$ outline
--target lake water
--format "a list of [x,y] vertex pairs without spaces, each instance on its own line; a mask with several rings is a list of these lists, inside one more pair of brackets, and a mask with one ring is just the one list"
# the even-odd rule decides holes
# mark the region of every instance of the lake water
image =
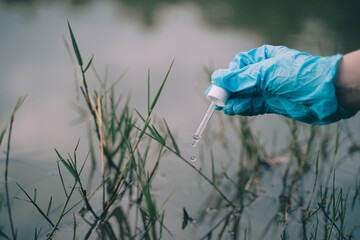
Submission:
[[[356,50],[360,39],[358,3],[329,3],[322,1],[306,1],[299,5],[277,1],[220,1],[196,2],[176,0],[172,1],[26,1],[0,1],[0,127],[5,124],[18,97],[27,93],[27,99],[16,116],[12,139],[10,171],[10,188],[13,196],[24,197],[15,184],[19,183],[31,192],[34,187],[38,188],[38,198],[46,204],[50,193],[61,198],[54,201],[53,206],[61,205],[63,196],[55,190],[60,186],[57,176],[55,147],[62,152],[71,152],[79,138],[83,139],[79,146],[83,153],[87,152],[87,137],[86,124],[75,124],[78,115],[73,105],[79,103],[73,72],[73,67],[64,43],[64,38],[70,42],[67,25],[69,19],[85,62],[94,55],[93,63],[100,75],[104,76],[108,67],[108,79],[114,80],[126,70],[126,75],[120,82],[118,90],[125,94],[132,92],[130,105],[142,112],[146,112],[147,90],[147,71],[151,71],[151,94],[154,96],[174,57],[175,62],[156,109],[156,117],[165,119],[175,134],[184,157],[201,156],[198,151],[204,150],[204,157],[194,162],[195,167],[200,167],[211,177],[210,148],[214,148],[215,167],[222,179],[221,167],[229,162],[227,173],[235,179],[238,173],[238,153],[241,143],[227,124],[230,118],[237,122],[237,117],[226,117],[216,112],[209,128],[222,131],[220,121],[225,124],[225,132],[231,142],[229,150],[234,160],[228,162],[229,157],[219,143],[211,139],[211,134],[201,140],[200,148],[194,150],[191,146],[192,136],[209,104],[203,95],[208,85],[208,76],[203,69],[225,68],[236,52],[246,51],[264,44],[284,45],[316,55],[328,55]],[[166,206],[165,225],[172,234],[165,233],[165,239],[199,239],[226,214],[226,209],[216,209],[216,205],[206,199],[213,198],[211,186],[202,180],[195,171],[174,156],[166,156],[161,163],[152,191],[159,205],[174,191]],[[247,216],[240,225],[242,237],[245,229],[251,232],[250,239],[258,239],[279,208],[278,199],[287,160],[283,158],[284,163],[269,171],[265,171],[258,180],[261,196],[242,213]],[[347,151],[352,142],[360,143],[359,116],[340,124],[342,147],[337,156],[349,159],[336,170],[336,185],[349,192],[349,200],[355,195],[359,170],[358,151],[350,156]],[[290,133],[282,118],[270,115],[255,118],[252,129],[270,151],[274,142],[274,132],[277,137],[276,153],[286,148]],[[28,203],[13,200],[15,224],[19,230],[19,238],[26,239],[27,234],[33,234],[33,228],[42,224],[39,216]],[[355,208],[348,207],[346,231],[349,231],[355,219],[358,223],[359,201],[355,199]],[[329,148],[333,148],[336,129],[336,124],[320,128],[321,134],[329,133]],[[0,214],[0,229],[10,234],[4,201]],[[308,177],[302,180],[303,190],[309,196],[314,178],[314,166]],[[55,236],[56,240],[72,237],[71,220]],[[191,217],[199,221],[195,224],[191,223],[182,231],[183,207],[187,210]],[[269,231],[267,239],[280,239],[281,224]],[[294,216],[289,223],[289,239],[296,239],[290,230],[300,231],[296,225],[297,220]],[[225,183],[218,186],[236,199],[237,192]],[[222,239],[233,239],[230,225]],[[89,74],[90,88],[97,84],[93,74]],[[1,170],[1,199],[3,199],[3,170]],[[302,132],[304,139],[310,126],[305,126]],[[2,151],[0,166],[4,169],[4,155]],[[355,228],[355,236],[360,234],[359,222]],[[207,218],[203,222],[201,216],[205,210]],[[328,169],[330,163],[323,162],[324,169]],[[353,138],[345,130],[349,128]],[[298,189],[296,197],[302,194]],[[86,229],[85,223],[79,229]]]

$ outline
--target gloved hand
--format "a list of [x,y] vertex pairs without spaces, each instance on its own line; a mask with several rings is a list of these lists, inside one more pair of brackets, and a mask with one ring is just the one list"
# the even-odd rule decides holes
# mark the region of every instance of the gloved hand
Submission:
[[352,117],[355,113],[350,112],[339,106],[335,92],[335,87],[333,82],[337,69],[337,65],[343,56],[339,54],[329,57],[317,57],[281,46],[265,45],[247,52],[239,53],[230,63],[228,69],[222,69],[215,71],[212,75],[212,84],[216,85],[230,91],[231,93],[230,97],[223,109],[224,113],[230,115],[236,114],[249,116],[268,113],[275,113],[304,122],[312,124],[328,124],[342,119]]

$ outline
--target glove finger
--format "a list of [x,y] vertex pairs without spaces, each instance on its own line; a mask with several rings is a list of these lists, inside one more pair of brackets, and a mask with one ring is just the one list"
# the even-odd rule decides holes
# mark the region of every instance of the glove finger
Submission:
[[[251,88],[264,82],[267,74],[278,77],[283,75],[287,77],[292,72],[284,71],[285,66],[281,67],[283,64],[288,65],[291,63],[283,59],[293,59],[301,57],[301,58],[305,59],[312,55],[310,55],[296,50],[290,49],[284,46],[278,46],[264,45],[248,52],[240,53],[234,58],[227,69],[220,69],[215,71],[211,76],[213,84],[228,90],[232,92],[236,92]],[[288,69],[292,69],[294,66],[289,66]],[[283,63],[279,64],[279,60]]]
[[215,108],[215,110],[220,111],[224,108],[216,105]]
[[231,98],[230,98],[227,103],[223,108],[223,112],[228,115],[236,115],[251,116],[268,113],[273,113],[272,109],[270,108],[266,102],[263,97],[242,97],[236,96]]
[[263,45],[263,46],[256,48],[253,49],[247,52],[241,52],[236,55],[230,63],[229,65],[229,69],[234,70],[242,68],[251,64],[253,64],[266,59],[266,45]]
[[281,56],[282,58],[286,56],[292,56],[300,54],[305,54],[295,49],[291,49],[285,46],[280,46],[264,45],[266,49],[265,52],[266,56],[265,59],[268,59],[277,57]]
[[212,84],[216,85],[220,87],[228,90],[231,92],[236,92],[243,91],[247,89],[252,89],[265,78],[264,71],[266,71],[266,68],[270,67],[272,63],[272,60],[267,60],[262,62],[243,67],[244,68],[234,70],[228,69],[220,69],[214,72],[211,77],[212,79]]
[[230,61],[229,68],[230,70],[234,70],[242,68],[251,64],[257,63],[267,59],[273,58],[284,54],[290,55],[294,55],[300,53],[300,52],[296,50],[290,49],[284,46],[263,45],[263,46],[256,48],[253,49],[247,52],[241,52],[236,55],[231,62]]

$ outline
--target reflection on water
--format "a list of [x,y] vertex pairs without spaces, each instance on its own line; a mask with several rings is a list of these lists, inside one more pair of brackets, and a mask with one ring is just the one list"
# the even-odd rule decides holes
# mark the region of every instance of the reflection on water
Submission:
[[[328,230],[330,225],[334,223],[328,216],[337,216],[338,213],[331,212],[330,208],[349,198],[347,194],[352,195],[357,198],[356,190],[348,185],[347,181],[356,178],[356,171],[352,173],[352,177],[338,181],[335,177],[334,168],[337,176],[341,176],[344,172],[343,164],[354,156],[349,155],[348,148],[353,140],[352,136],[346,134],[346,125],[342,125],[344,132],[340,133],[339,125],[336,131],[336,125],[324,128],[304,125],[289,121],[283,126],[289,128],[289,134],[287,147],[280,151],[267,152],[256,137],[247,118],[239,118],[230,124],[233,133],[239,136],[238,148],[242,149],[239,155],[240,160],[238,170],[223,167],[216,175],[216,183],[223,189],[236,207],[232,208],[227,201],[214,191],[207,198],[199,215],[199,223],[205,226],[211,225],[211,228],[203,230],[201,240],[216,236],[217,239],[226,239],[226,233],[230,232],[235,235],[235,239],[276,239],[280,236],[285,239],[306,239],[310,236],[325,238],[331,234]],[[351,210],[346,211],[345,205],[338,211],[347,214],[347,221],[354,223],[356,216],[351,213],[358,211],[357,206],[353,204]],[[223,144],[223,151],[231,151],[234,156],[234,150],[232,145],[233,139],[226,138]],[[341,151],[337,152],[331,145],[336,145],[336,139],[341,139]],[[334,138],[329,142],[329,133]],[[317,223],[318,219],[323,219],[322,223]],[[282,153],[284,157],[275,157]],[[342,231],[350,232],[351,228]],[[328,200],[334,197],[333,202]],[[216,211],[216,215],[210,214]],[[345,135],[340,138],[341,133]],[[229,125],[227,121],[223,123]],[[356,168],[360,165],[356,163]]]
[[[39,157],[39,162],[52,162],[56,171],[54,145],[62,152],[71,151],[77,138],[87,139],[84,128],[69,126],[69,122],[78,116],[70,107],[78,103],[74,89],[72,66],[62,41],[63,34],[67,36],[66,19],[72,23],[84,59],[88,60],[94,52],[94,64],[100,76],[114,80],[129,68],[118,90],[125,94],[132,90],[131,104],[142,113],[146,111],[146,88],[147,68],[151,68],[152,98],[171,61],[175,57],[175,64],[157,108],[158,117],[165,117],[170,127],[176,134],[181,151],[188,160],[194,155],[194,149],[189,146],[189,141],[208,104],[203,97],[208,77],[202,69],[224,67],[239,50],[244,51],[265,43],[286,45],[316,54],[330,54],[336,51],[347,51],[358,47],[359,37],[359,16],[356,12],[359,3],[344,3],[337,1],[306,1],[298,5],[291,1],[198,1],[194,3],[187,1],[116,1],[100,2],[81,0],[64,2],[56,1],[51,2],[26,0],[20,1],[0,1],[0,31],[7,34],[0,34],[0,128],[5,121],[16,98],[28,91],[29,96],[17,117],[14,132],[12,153],[19,158]],[[261,235],[294,239],[313,234],[319,218],[319,240],[328,233],[323,228],[332,226],[332,196],[345,201],[345,192],[350,191],[346,202],[351,203],[351,209],[346,212],[345,235],[349,232],[358,211],[358,181],[358,162],[354,161],[358,155],[358,117],[341,124],[341,148],[335,157],[333,152],[336,139],[336,127],[312,128],[287,122],[273,116],[263,116],[249,121],[245,118],[224,117],[217,113],[217,121],[212,121],[196,153],[197,161],[192,163],[194,167],[208,176],[209,182],[199,177],[198,173],[175,157],[164,155],[152,190],[161,189],[156,198],[157,203],[166,202],[165,225],[170,232],[164,231],[165,238],[186,239],[210,238],[235,239],[262,239]],[[11,174],[12,184],[16,181],[25,182],[30,179],[27,175]],[[65,222],[68,228],[57,237],[72,236],[72,222]],[[114,216],[124,216],[123,208],[116,208]],[[335,192],[332,187],[333,167],[336,171]],[[213,186],[221,190],[230,201],[226,201]],[[30,181],[28,186],[30,190],[38,183]],[[127,225],[126,218],[122,217],[121,227]],[[88,230],[87,225],[80,226],[84,233]],[[316,175],[316,164],[317,158],[320,166]],[[22,171],[21,167],[13,166],[18,172]],[[354,234],[360,234],[357,224]],[[7,219],[2,210],[1,220]],[[97,80],[93,78],[90,85],[94,85]],[[187,218],[187,225],[181,228]],[[26,225],[19,221],[18,226]],[[173,192],[168,202],[167,197]]]

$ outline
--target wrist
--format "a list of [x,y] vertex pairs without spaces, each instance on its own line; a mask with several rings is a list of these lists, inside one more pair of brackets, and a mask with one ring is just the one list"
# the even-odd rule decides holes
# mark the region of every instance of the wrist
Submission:
[[337,72],[334,81],[335,88],[336,94],[338,100],[338,104],[342,107],[350,111],[355,112],[360,110],[360,68],[359,64],[360,58],[360,50],[344,55],[340,61],[337,66]]

